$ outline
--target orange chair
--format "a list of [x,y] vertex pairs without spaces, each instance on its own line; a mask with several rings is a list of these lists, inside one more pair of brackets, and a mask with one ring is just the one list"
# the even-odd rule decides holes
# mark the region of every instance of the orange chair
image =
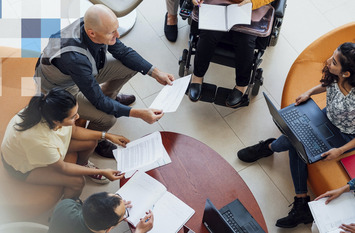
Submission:
[[[306,48],[298,57],[293,64],[288,74],[284,87],[282,96],[281,107],[285,107],[294,102],[297,97],[312,87],[318,85],[321,78],[321,71],[326,61],[333,53],[336,48],[341,44],[345,42],[355,42],[355,22],[353,22],[332,30],[315,41]],[[333,161],[321,161],[307,166],[309,174],[308,179],[308,183],[315,195],[317,196],[329,190],[338,188],[346,184],[350,179],[340,163],[339,160],[350,155],[355,153],[355,152],[350,152]],[[322,109],[326,106],[326,98],[325,94],[311,96]]]
[[[0,223],[12,221],[26,221],[34,219],[52,208],[62,196],[63,188],[56,186],[33,185],[15,179],[8,175],[3,166],[0,159]],[[21,54],[19,49],[8,48],[0,47],[0,75],[2,82],[0,82],[1,93],[0,98],[1,113],[0,116],[0,142],[2,142],[3,136],[7,125],[11,118],[20,110],[27,105],[31,97],[29,96],[21,96],[21,77],[33,77],[35,66],[37,58],[21,58]]]

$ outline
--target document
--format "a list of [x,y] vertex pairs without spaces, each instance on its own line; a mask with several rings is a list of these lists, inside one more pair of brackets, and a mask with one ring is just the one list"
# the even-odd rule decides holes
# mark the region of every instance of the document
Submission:
[[148,233],[174,233],[179,231],[182,227],[191,217],[195,212],[194,210],[174,195],[167,191],[166,187],[158,181],[142,171],[138,171],[131,177],[129,181],[125,184],[116,192],[124,199],[132,202],[132,208],[128,209],[129,213],[129,217],[127,219],[132,225],[137,226],[141,218],[145,217],[145,212],[152,210],[154,217],[153,229]]
[[326,205],[325,202],[327,198],[323,198],[317,201],[313,201],[308,203],[315,221],[320,233],[338,233],[342,230],[338,227],[342,224],[346,224],[355,223],[355,197],[353,192],[348,192],[343,194]]
[[160,109],[162,109],[164,113],[169,112],[175,112],[180,104],[189,84],[190,79],[191,75],[189,75],[175,80],[171,86],[169,85],[164,86],[163,88],[150,106],[149,108]]
[[128,178],[132,176],[136,170],[148,171],[157,167],[162,166],[171,162],[171,160],[162,143],[161,133],[158,131],[141,138],[131,142],[127,144],[126,148],[119,147],[113,151],[115,158],[117,162],[117,170],[126,173],[124,178]]
[[250,25],[251,23],[252,4],[250,3],[240,6],[237,4],[232,4],[227,6],[206,4],[202,4],[199,9],[199,29],[211,30],[220,31],[229,31],[234,25],[239,24],[245,24]]

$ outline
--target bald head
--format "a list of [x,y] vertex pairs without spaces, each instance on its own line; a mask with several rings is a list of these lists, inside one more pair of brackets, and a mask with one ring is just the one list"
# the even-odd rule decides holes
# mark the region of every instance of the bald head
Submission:
[[86,31],[90,29],[96,31],[103,31],[107,25],[117,24],[117,18],[113,12],[109,8],[104,5],[100,4],[96,4],[92,6],[91,6],[86,12],[84,16],[84,26]]
[[90,7],[86,12],[84,16],[84,28],[86,33],[91,40],[95,43],[101,44],[112,45],[116,43],[116,38],[120,37],[117,31],[118,27],[118,21],[116,15],[109,8],[101,4],[97,4]]

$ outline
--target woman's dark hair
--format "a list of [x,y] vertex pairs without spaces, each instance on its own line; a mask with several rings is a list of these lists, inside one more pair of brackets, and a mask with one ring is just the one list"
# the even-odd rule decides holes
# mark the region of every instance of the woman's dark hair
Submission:
[[54,88],[45,96],[42,92],[40,96],[36,96],[32,97],[27,107],[21,112],[17,115],[23,120],[15,126],[16,130],[20,131],[24,131],[31,128],[40,122],[43,118],[52,130],[55,126],[54,121],[62,122],[66,118],[68,117],[68,114],[71,109],[76,106],[76,100],[74,96],[67,91],[59,88]]
[[90,229],[96,231],[105,230],[117,225],[122,216],[117,215],[115,211],[117,207],[121,204],[122,200],[118,195],[110,195],[106,192],[101,192],[92,195],[86,199],[82,207],[82,212],[85,223]]
[[[347,42],[342,44],[336,49],[340,52],[339,55],[339,61],[342,68],[341,72],[349,72],[350,76],[344,80],[347,82],[353,87],[355,87],[355,43]],[[330,73],[328,68],[326,64],[322,71],[323,75],[322,79],[320,81],[322,84],[322,86],[327,86],[334,82],[338,82],[339,78],[338,76]]]

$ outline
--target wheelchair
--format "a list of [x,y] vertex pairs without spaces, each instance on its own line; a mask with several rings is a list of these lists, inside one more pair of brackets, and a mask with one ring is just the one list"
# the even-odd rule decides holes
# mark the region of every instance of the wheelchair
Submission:
[[[281,28],[286,6],[286,0],[276,0],[271,3],[272,14],[269,18],[271,27],[269,30],[268,35],[258,36],[256,40],[256,46],[255,46],[253,62],[249,83],[246,91],[243,97],[244,99],[243,103],[235,108],[249,105],[249,96],[251,95],[256,96],[259,92],[260,86],[263,85],[263,69],[259,67],[262,61],[262,57],[266,48],[269,46],[276,46]],[[185,9],[184,6],[193,7],[191,0],[183,0],[181,7],[180,15],[184,20],[188,19],[191,26],[188,44],[188,49],[184,49],[182,55],[179,60],[179,76],[182,77],[193,73],[190,69],[191,65],[191,56],[195,55],[199,36],[199,30],[197,26],[197,22],[193,22],[188,13],[192,12]],[[230,33],[226,33],[226,35],[218,44],[214,52],[211,62],[230,67],[235,68],[234,56],[234,52],[230,37]],[[231,90],[221,87],[217,89],[216,85],[205,83],[203,83],[201,101],[212,102],[218,105],[226,106],[225,101]],[[261,23],[262,19],[260,22],[254,22],[249,26],[245,25],[247,32],[249,27],[266,27],[261,25],[256,25]],[[263,18],[267,17],[268,11]]]

